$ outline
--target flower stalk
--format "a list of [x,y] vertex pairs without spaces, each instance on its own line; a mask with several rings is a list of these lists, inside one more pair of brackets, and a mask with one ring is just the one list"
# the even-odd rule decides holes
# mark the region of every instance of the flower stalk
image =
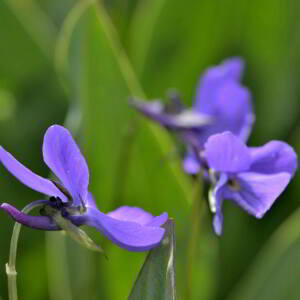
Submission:
[[197,246],[199,244],[199,240],[201,240],[202,221],[205,213],[204,208],[203,189],[204,185],[204,181],[203,172],[198,175],[197,181],[195,184],[194,196],[193,203],[191,209],[191,223],[189,229],[189,233],[187,249],[186,256],[187,260],[186,261],[186,275],[187,277],[185,290],[186,294],[185,295],[186,299],[192,299],[193,297],[192,293],[193,289],[193,268],[195,263]]

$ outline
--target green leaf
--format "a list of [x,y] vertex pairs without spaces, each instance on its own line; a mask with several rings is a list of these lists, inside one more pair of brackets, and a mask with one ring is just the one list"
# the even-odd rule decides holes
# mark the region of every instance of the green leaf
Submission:
[[[257,115],[256,130],[262,141],[275,134],[283,135],[296,119],[300,107],[296,91],[298,86],[296,82],[298,77],[297,69],[293,68],[299,52],[299,36],[295,30],[294,11],[299,11],[299,5],[294,1],[283,2],[279,0],[253,1],[236,1],[226,0],[221,3],[209,0],[197,1],[189,0],[185,1],[175,0],[142,0],[131,21],[129,51],[132,62],[148,95],[155,98],[163,96],[167,88],[176,88],[182,93],[187,103],[191,103],[195,94],[196,86],[200,75],[209,65],[217,63],[229,56],[236,55],[244,57],[246,61],[246,79],[253,92],[253,97],[256,101],[255,106]],[[289,118],[282,118],[283,110],[288,114]],[[286,105],[286,99],[289,99],[289,105]]]
[[[120,202],[124,196],[123,192],[127,190],[131,194],[132,179],[125,178],[129,169],[141,169],[141,157],[146,164],[150,163],[150,171],[154,166],[167,175],[165,179],[171,181],[170,184],[165,184],[163,188],[169,190],[179,201],[189,203],[191,196],[190,183],[180,169],[178,160],[174,163],[163,162],[164,157],[172,151],[172,143],[167,133],[144,119],[138,120],[134,117],[138,114],[128,106],[128,97],[132,95],[145,96],[135,75],[128,59],[119,42],[118,37],[110,20],[104,9],[99,5],[92,3],[79,13],[79,4],[72,11],[66,21],[67,31],[66,40],[59,46],[61,53],[67,53],[66,48],[70,44],[70,56],[69,64],[71,69],[75,64],[79,66],[78,72],[81,76],[78,81],[74,81],[74,92],[78,92],[78,86],[81,86],[78,96],[82,99],[84,115],[86,150],[92,175],[91,186],[101,198],[111,207],[112,201],[116,201],[113,205]],[[72,56],[74,48],[67,38],[78,38],[70,34],[70,23],[73,23],[73,32],[80,33],[82,49],[76,59]],[[143,174],[146,170],[142,169],[139,177],[135,172],[135,179],[139,180],[145,178],[143,184],[155,192],[154,188],[148,175]],[[138,157],[132,155],[136,151],[140,151]],[[138,187],[139,193],[143,192],[143,187]],[[150,177],[157,177],[155,173],[151,172]],[[62,61],[62,54],[58,54],[59,60]],[[69,21],[75,18],[78,23]],[[95,178],[100,178],[96,182]],[[142,150],[145,147],[147,151]]]
[[244,299],[242,300],[259,299],[267,299],[278,300],[285,299],[294,300],[299,299],[300,289],[299,283],[300,271],[300,261],[299,257],[300,249],[300,208],[295,213],[286,220],[275,232],[269,240],[264,246],[246,274],[240,281],[235,290],[229,295],[228,299],[233,300]]
[[[190,0],[186,1],[174,0],[155,0],[151,1],[141,1],[132,21],[131,26],[130,35],[131,43],[129,47],[130,58],[139,75],[141,81],[147,93],[152,97],[162,97],[168,88],[177,88],[184,97],[189,96],[187,100],[190,104],[195,91],[195,86],[198,80],[200,73],[207,64],[221,51],[223,42],[226,37],[224,34],[226,27],[217,25],[216,16],[217,11],[220,6],[216,1],[194,1]],[[159,74],[159,76],[153,76],[153,74]]]
[[[49,63],[52,59],[52,52],[55,39],[56,30],[53,24],[34,1],[5,0],[0,2],[0,18],[1,22],[0,31],[0,35],[3,42],[0,48],[0,85],[2,80],[6,84],[15,85],[34,77],[37,73],[45,70],[45,68],[49,68]],[[22,51],[19,50],[22,46]]]
[[164,238],[160,245],[156,248],[150,251],[139,274],[128,299],[131,300],[138,300],[142,299],[147,300],[176,300],[176,285],[175,258],[176,260],[175,251],[176,244],[175,235],[175,222],[169,219],[164,226],[165,230],[166,230]]

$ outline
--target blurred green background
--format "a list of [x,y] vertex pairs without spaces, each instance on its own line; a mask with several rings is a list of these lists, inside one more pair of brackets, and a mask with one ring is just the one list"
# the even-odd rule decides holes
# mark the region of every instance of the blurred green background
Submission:
[[[228,200],[225,204],[225,231],[221,239],[213,235],[211,225],[211,216],[204,198],[200,204],[192,199],[201,197],[193,181],[181,172],[177,155],[169,155],[174,147],[167,133],[139,116],[127,106],[129,95],[151,98],[164,98],[168,88],[176,88],[181,94],[185,103],[191,105],[200,74],[208,67],[234,55],[244,57],[246,64],[244,82],[252,91],[256,115],[256,121],[249,145],[260,145],[272,139],[285,140],[299,152],[300,146],[300,21],[299,16],[300,2],[296,0],[226,0],[222,1],[200,0],[108,0],[100,2],[67,0],[0,0],[0,144],[32,170],[43,176],[49,176],[48,170],[42,160],[41,145],[46,128],[53,123],[65,124],[75,132],[90,167],[90,190],[94,195],[101,210],[106,212],[124,204],[140,206],[156,215],[166,210],[175,219],[177,232],[177,294],[179,299],[300,299],[300,249],[299,174],[295,178],[264,219],[255,220]],[[40,300],[99,299],[127,299],[132,286],[145,257],[144,253],[130,253],[117,247],[92,230],[88,230],[92,237],[104,247],[110,260],[82,248],[59,233],[45,233],[24,228],[21,233],[17,266],[20,299]],[[8,202],[21,209],[29,202],[43,197],[20,184],[0,165],[0,179],[1,202]],[[0,212],[1,243],[0,254],[0,300],[7,299],[7,287],[5,271],[13,222],[6,214]]]

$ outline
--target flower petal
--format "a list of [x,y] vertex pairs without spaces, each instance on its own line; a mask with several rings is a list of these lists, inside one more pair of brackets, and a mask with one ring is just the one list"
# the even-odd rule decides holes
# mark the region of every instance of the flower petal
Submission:
[[224,173],[223,172],[220,176],[219,180],[214,188],[210,194],[209,201],[211,211],[215,213],[213,220],[213,228],[216,234],[218,235],[222,235],[223,231],[223,227],[224,219],[222,210],[224,199],[223,195],[224,187],[225,187],[228,180],[228,176]]
[[[102,233],[113,242],[121,247],[131,251],[146,251],[155,247],[160,243],[164,235],[164,229],[159,227],[154,226],[142,225],[138,222],[144,223],[149,220],[149,216],[143,213],[143,217],[133,220],[129,217],[130,221],[125,221],[126,218],[121,212],[113,213],[114,217],[105,214],[94,208],[88,208],[86,213],[84,215],[72,216],[69,217],[72,222],[77,226],[86,225],[94,227]],[[137,211],[132,210],[130,214],[134,215]],[[121,219],[113,218],[116,216]],[[124,210],[130,211],[125,208]]]
[[193,152],[188,152],[184,159],[183,164],[183,168],[186,173],[191,174],[196,174],[200,172],[201,166],[199,160],[198,160]]
[[87,207],[90,207],[97,208],[96,202],[92,194],[93,193],[88,192],[86,204]]
[[171,125],[174,129],[181,130],[193,130],[193,129],[197,130],[202,128],[213,123],[213,120],[209,115],[200,113],[195,111],[186,109],[179,113],[180,114],[173,115],[170,121]]
[[239,81],[243,71],[243,61],[239,58],[235,58],[224,61],[221,65],[213,67],[207,70],[200,80],[199,86],[197,90],[196,97],[193,107],[194,110],[212,117],[214,124],[208,127],[204,133],[198,134],[202,144],[206,141],[209,136],[216,133],[220,133],[227,130],[232,132],[245,141],[248,139],[254,120],[254,115],[252,110],[251,95],[248,89],[241,85]]
[[207,111],[211,109],[211,105],[214,99],[214,92],[224,81],[229,80],[239,82],[242,76],[244,67],[244,61],[240,58],[232,58],[224,61],[219,65],[208,68],[201,77],[199,83],[196,94],[195,107],[201,111]]
[[122,206],[115,210],[106,214],[108,216],[121,221],[126,221],[139,223],[140,225],[147,226],[156,226],[158,227],[162,225],[167,221],[168,215],[169,214],[165,213],[157,217],[154,217],[149,213],[138,207],[136,207]]
[[153,218],[150,222],[146,224],[146,226],[153,227],[159,227],[166,223],[168,219],[168,213],[165,212],[158,216],[154,217]]
[[5,203],[1,204],[0,209],[1,209],[5,211],[17,222],[28,227],[34,228],[35,229],[51,231],[56,230],[60,230],[60,228],[49,217],[45,216],[33,216],[25,214],[17,209],[13,206],[9,204]]
[[136,207],[122,206],[113,211],[106,214],[108,216],[118,220],[125,221],[132,221],[138,223],[143,226],[150,222],[153,218],[153,216],[149,213],[145,211],[138,207]]
[[167,113],[164,113],[164,106],[159,100],[147,101],[131,99],[130,104],[131,105],[137,110],[147,117],[159,123],[164,126],[170,126],[170,118]]
[[216,134],[210,137],[205,144],[204,156],[206,159],[209,167],[217,171],[224,172],[239,172],[244,171],[249,169],[251,161],[250,153],[246,145],[237,137],[230,132],[225,132],[221,134]]
[[79,205],[86,202],[86,199],[88,191],[89,175],[87,164],[79,149],[68,130],[61,126],[57,125],[49,127],[44,137],[43,152],[45,162],[48,166],[59,179],[72,196],[75,205]]
[[51,181],[40,176],[34,173],[23,165],[18,161],[8,152],[0,145],[0,160],[7,170],[25,185],[36,191],[44,194],[50,196],[59,197],[62,201],[67,202],[67,198]]
[[293,176],[297,168],[297,156],[295,152],[292,147],[285,143],[280,141],[272,141],[261,147],[257,147],[249,148],[252,159],[251,170],[253,172],[257,172],[267,174],[271,174],[275,173],[286,172]]
[[292,176],[288,173],[279,173],[270,175],[248,172],[245,173],[241,173],[237,176],[237,180],[239,180],[240,190],[238,191],[231,191],[229,187],[224,195],[225,198],[228,198],[233,200],[250,214],[258,218],[262,218],[264,214],[268,211],[274,202],[284,190],[288,184]]
[[186,109],[183,109],[179,112],[171,113],[165,111],[165,106],[159,101],[152,101],[150,102],[138,100],[131,100],[131,105],[144,115],[166,127],[171,130],[175,130],[179,131],[186,130],[198,129],[202,127],[212,123],[210,116]]
[[213,227],[215,234],[219,236],[223,234],[224,218],[223,213],[220,209],[220,211],[217,211],[215,215],[213,217]]

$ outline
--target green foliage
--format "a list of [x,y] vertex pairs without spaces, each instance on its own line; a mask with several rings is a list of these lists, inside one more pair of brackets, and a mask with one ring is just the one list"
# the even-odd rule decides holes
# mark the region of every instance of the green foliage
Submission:
[[175,268],[176,256],[175,249],[176,251],[176,246],[175,225],[173,220],[168,220],[164,227],[166,231],[164,238],[160,246],[150,251],[141,270],[130,294],[128,300],[137,300],[141,299],[150,300],[176,300],[176,273]]
[[300,291],[298,280],[300,273],[300,262],[299,258],[300,242],[300,210],[298,209],[280,226],[266,243],[262,249],[247,273],[242,279],[238,286],[227,299],[272,299],[276,300],[285,299],[298,299]]
[[[177,293],[179,299],[297,299],[300,291],[296,281],[299,276],[299,213],[291,214],[299,205],[299,176],[297,176],[264,219],[259,221],[247,215],[229,202],[225,204],[225,235],[219,239],[212,235],[210,214],[198,189],[181,171],[178,156],[170,158],[174,145],[167,132],[139,116],[128,107],[128,97],[163,98],[168,88],[177,88],[186,104],[191,104],[199,76],[204,69],[231,55],[240,55],[246,60],[245,83],[252,90],[257,120],[250,143],[255,146],[273,139],[283,139],[300,151],[299,103],[300,20],[297,15],[300,7],[297,0],[211,1],[150,0],[70,1],[50,0],[37,1],[3,0],[0,4],[0,134],[1,144],[27,166],[43,176],[48,176],[47,169],[42,163],[41,148],[43,132],[50,124],[67,122],[80,128],[78,138],[90,168],[90,189],[103,213],[124,204],[139,206],[156,215],[166,210],[176,222],[176,249]],[[124,299],[129,295],[146,255],[142,253],[131,253],[120,249],[101,237],[97,231],[87,229],[90,237],[103,246],[108,259],[84,249],[72,241],[64,239],[55,233],[46,234],[28,229],[22,231],[17,262],[19,292],[21,299]],[[2,201],[10,202],[20,208],[40,196],[20,184],[0,166],[0,186]],[[1,212],[1,236],[0,263],[3,267],[0,277],[0,297],[7,300],[7,289],[4,268],[7,258],[12,222]],[[160,248],[150,252],[138,282],[157,265]]]

